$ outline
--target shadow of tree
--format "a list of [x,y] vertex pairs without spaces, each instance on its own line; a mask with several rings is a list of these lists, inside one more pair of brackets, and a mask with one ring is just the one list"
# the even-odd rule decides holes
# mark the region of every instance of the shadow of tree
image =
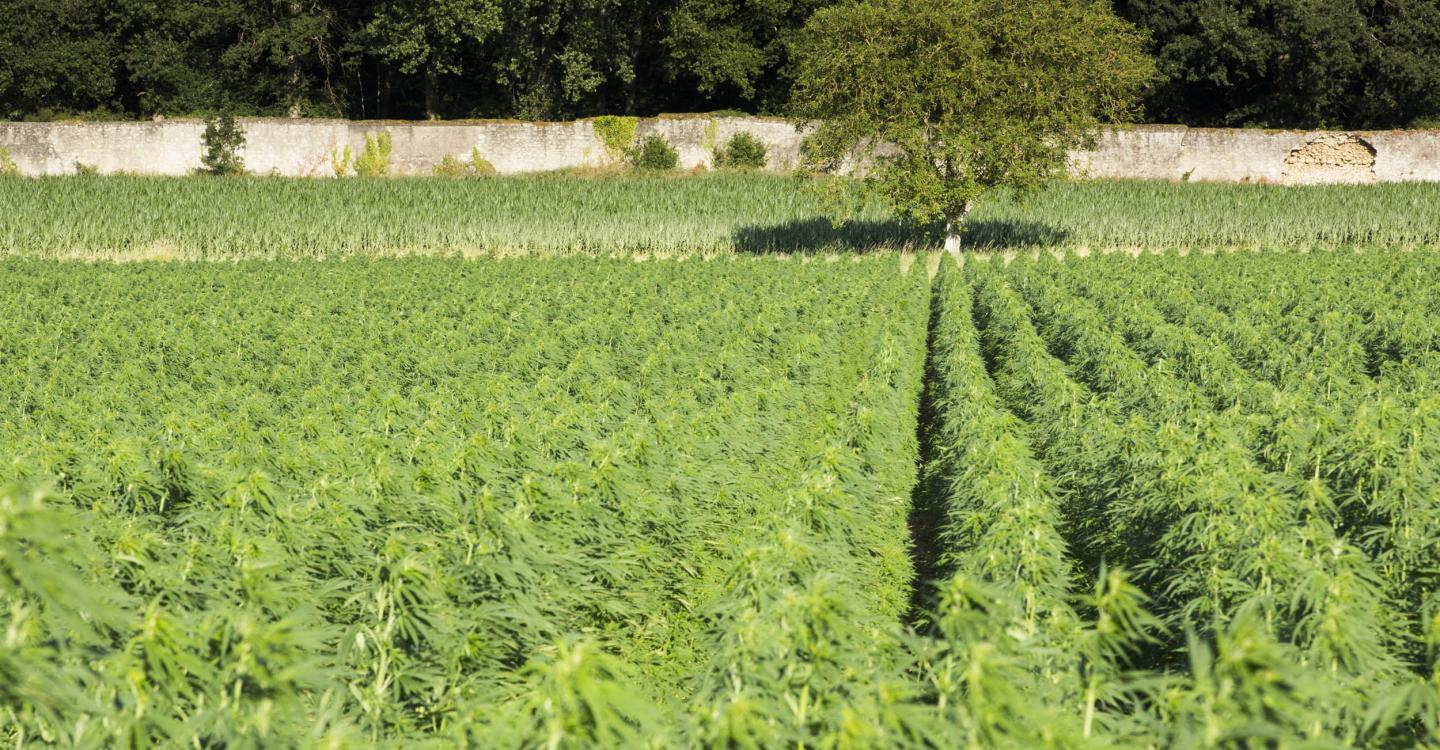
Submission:
[[1044,248],[1064,243],[1069,237],[1069,233],[1061,228],[1040,222],[1007,219],[999,220],[982,220],[969,221],[964,232],[964,245],[971,248],[991,250]]
[[733,233],[732,240],[737,251],[756,254],[782,253],[855,252],[922,246],[931,243],[927,231],[897,220],[875,220],[852,221],[837,225],[824,218],[789,221],[778,225],[741,227]]
[[[732,234],[732,242],[738,252],[756,254],[786,253],[857,252],[912,249],[925,250],[939,248],[943,239],[940,225],[918,226],[895,219],[850,221],[837,225],[825,218],[788,221],[777,225],[741,227]],[[1061,244],[1069,235],[1060,228],[1038,222],[1010,220],[980,220],[970,221],[966,226],[964,243],[967,249],[986,250],[1035,248]]]

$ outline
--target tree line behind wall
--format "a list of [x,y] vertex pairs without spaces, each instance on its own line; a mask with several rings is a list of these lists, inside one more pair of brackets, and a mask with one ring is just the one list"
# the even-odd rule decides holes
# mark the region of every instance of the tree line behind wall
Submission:
[[[784,113],[791,83],[789,50],[797,32],[817,8],[851,0],[0,0],[0,119],[46,119],[58,117],[141,118],[203,114],[225,109],[241,114],[403,118],[485,118],[565,119],[579,116],[735,109],[764,114]],[[1147,120],[1198,125],[1394,127],[1435,124],[1440,115],[1440,0],[1112,0],[1117,11],[1151,34],[1150,50],[1164,75],[1147,99]]]

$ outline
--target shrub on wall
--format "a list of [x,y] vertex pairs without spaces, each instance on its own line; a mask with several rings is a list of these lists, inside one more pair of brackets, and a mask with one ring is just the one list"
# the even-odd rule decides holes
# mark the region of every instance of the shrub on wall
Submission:
[[226,113],[217,118],[213,117],[207,119],[202,137],[202,152],[200,173],[219,176],[245,174],[245,168],[239,153],[245,142],[245,134],[232,115]]
[[18,176],[20,173],[18,167],[11,158],[8,147],[0,147],[0,176]]
[[602,116],[595,118],[592,122],[592,127],[596,135],[602,142],[607,152],[613,158],[619,158],[627,154],[634,137],[638,123],[638,117],[618,116]]
[[675,169],[678,164],[678,152],[661,135],[652,135],[642,140],[630,153],[630,162],[635,169],[645,171],[666,171]]
[[740,132],[731,137],[728,142],[715,152],[715,167],[725,169],[759,169],[765,167],[767,162],[767,147],[761,140],[747,132]]
[[354,168],[357,175],[361,177],[380,177],[388,174],[392,142],[391,132],[387,131],[382,131],[375,134],[367,134],[365,148],[355,160]]

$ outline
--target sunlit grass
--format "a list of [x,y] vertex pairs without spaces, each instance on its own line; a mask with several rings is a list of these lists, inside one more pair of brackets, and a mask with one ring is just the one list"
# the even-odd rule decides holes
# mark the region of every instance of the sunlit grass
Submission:
[[[135,177],[0,179],[0,254],[64,258],[198,258],[221,259],[420,255],[489,256],[852,252],[936,247],[933,229],[900,224],[880,205],[864,205],[842,218],[827,212],[812,179],[792,176],[725,174],[675,177],[542,175],[461,180],[425,178],[372,180],[143,178]],[[1166,249],[1440,245],[1440,184],[1293,187],[1137,182],[1058,183],[1022,202],[1001,194],[981,203],[968,226],[967,245],[975,251],[1007,251],[1054,247],[1100,250],[1115,248]]]

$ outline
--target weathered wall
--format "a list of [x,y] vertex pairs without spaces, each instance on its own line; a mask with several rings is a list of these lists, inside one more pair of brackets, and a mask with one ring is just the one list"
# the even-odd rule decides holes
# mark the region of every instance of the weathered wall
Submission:
[[1392,131],[1285,131],[1242,129],[1198,129],[1175,126],[1139,126],[1105,131],[1096,150],[1072,154],[1072,168],[1091,177],[1296,184],[1413,181],[1440,181],[1440,130]]
[[[1333,182],[1440,181],[1440,131],[1325,132],[1200,129],[1171,126],[1138,126],[1106,130],[1096,150],[1072,154],[1074,172],[1091,177],[1299,184]],[[603,165],[612,160],[588,121],[563,123],[483,122],[428,123],[322,120],[244,119],[247,141],[242,155],[250,171],[291,176],[332,176],[331,154],[347,145],[359,152],[367,134],[387,129],[393,138],[392,173],[426,174],[448,154],[466,161],[475,148],[503,174]],[[195,120],[154,122],[68,123],[0,123],[0,141],[25,175],[73,173],[77,162],[108,172],[183,175],[198,166],[203,125]],[[682,167],[710,166],[713,146],[745,130],[769,144],[771,169],[784,170],[797,164],[802,136],[791,123],[774,118],[677,116],[641,120],[636,135],[662,134],[678,149]]]

